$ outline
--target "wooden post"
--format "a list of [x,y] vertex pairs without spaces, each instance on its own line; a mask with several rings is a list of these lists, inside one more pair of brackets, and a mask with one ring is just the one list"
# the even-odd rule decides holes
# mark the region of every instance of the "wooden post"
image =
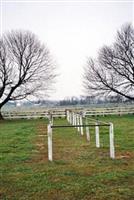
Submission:
[[[84,135],[83,128],[84,127],[80,127],[81,136],[82,135]],[[82,115],[80,115],[80,125],[83,125],[82,119]]]
[[115,154],[114,143],[114,132],[113,123],[110,123],[109,130],[110,146],[110,157],[114,159],[115,158]]
[[96,147],[99,148],[100,146],[99,133],[99,129],[98,122],[94,123],[96,124],[95,129],[96,143]]
[[87,141],[90,141],[90,136],[89,127],[86,127],[86,133]]
[[52,131],[51,124],[49,124],[48,127],[48,160],[51,161],[53,160],[52,155]]

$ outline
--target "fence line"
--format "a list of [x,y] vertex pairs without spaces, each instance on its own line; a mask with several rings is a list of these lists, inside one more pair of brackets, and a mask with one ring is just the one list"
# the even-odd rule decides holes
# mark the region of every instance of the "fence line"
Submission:
[[[28,119],[35,118],[41,118],[48,117],[52,112],[53,117],[66,117],[67,113],[67,109],[66,108],[60,109],[62,108],[44,109],[42,108],[41,110],[23,111],[25,110],[7,111],[2,111],[3,117],[6,119],[20,119],[24,118]],[[69,109],[72,110],[74,112],[79,112],[77,113],[84,112],[85,114],[85,116],[98,116],[115,115],[133,114],[134,114],[134,106],[129,106],[125,107],[121,107],[105,108],[84,108]],[[68,121],[71,120],[69,116]]]
[[[109,128],[109,134],[110,142],[109,140],[110,146],[110,156],[113,160],[115,157],[114,140],[114,134],[113,123],[106,123],[106,122],[102,124],[101,123],[100,121],[97,121],[93,124],[87,124],[87,120],[86,119],[86,124],[83,124],[83,122],[82,113],[76,113],[72,111],[67,111],[67,117],[66,115],[67,121],[72,125],[53,125],[50,120],[50,122],[48,126],[48,157],[49,161],[52,161],[53,154],[52,149],[52,130],[55,128],[69,128],[73,127],[78,129],[78,133],[80,130],[80,134],[83,136],[84,134],[83,127],[86,127],[86,133],[87,141],[90,141],[90,136],[89,127],[95,127],[95,131],[96,145],[97,148],[100,148],[100,144],[99,127],[102,126],[108,126]],[[50,118],[52,118],[51,116]]]

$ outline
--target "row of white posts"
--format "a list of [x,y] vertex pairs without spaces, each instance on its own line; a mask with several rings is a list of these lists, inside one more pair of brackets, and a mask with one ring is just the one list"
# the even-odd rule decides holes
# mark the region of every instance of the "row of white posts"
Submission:
[[[84,133],[83,126],[83,121],[82,114],[80,114],[73,112],[67,111],[67,121],[78,130],[83,137]],[[89,126],[95,126],[95,130],[96,146],[98,148],[100,148],[100,141],[99,130],[99,126],[103,126],[100,124],[99,125],[96,121],[94,125],[85,126],[86,128],[86,135],[87,141],[91,142],[90,141],[90,135]],[[114,134],[113,125],[114,124],[110,123],[106,125],[109,126],[109,132],[110,148],[110,156],[113,160],[115,157],[114,140]],[[51,161],[53,160],[52,142],[52,120],[50,120],[50,123],[48,125],[48,160]]]
[[83,123],[82,114],[74,113],[76,112],[71,112],[67,110],[66,116],[67,114],[67,120],[70,124],[75,126],[76,125],[77,126],[78,124],[77,130],[78,128],[78,133],[79,131],[81,135],[84,135],[83,127],[81,126],[80,128],[79,125],[83,125]]

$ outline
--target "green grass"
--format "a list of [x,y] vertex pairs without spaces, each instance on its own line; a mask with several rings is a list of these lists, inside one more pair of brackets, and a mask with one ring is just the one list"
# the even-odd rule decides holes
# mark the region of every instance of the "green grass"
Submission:
[[[5,200],[84,200],[133,200],[134,198],[134,148],[134,116],[111,116],[99,118],[104,121],[110,121],[114,123],[116,159],[114,160],[109,158],[109,141],[108,128],[100,127],[100,134],[101,148],[97,149],[95,145],[94,129],[90,128],[91,136],[91,143],[87,142],[85,135],[81,137],[75,128],[54,129],[53,134],[53,153],[54,162],[48,162],[47,157],[47,146],[46,127],[47,121],[43,120],[21,120],[0,122],[1,144],[0,142],[1,160],[0,166],[1,168],[1,180],[0,199]],[[67,124],[66,120],[62,119],[57,119],[53,122],[56,124]]]

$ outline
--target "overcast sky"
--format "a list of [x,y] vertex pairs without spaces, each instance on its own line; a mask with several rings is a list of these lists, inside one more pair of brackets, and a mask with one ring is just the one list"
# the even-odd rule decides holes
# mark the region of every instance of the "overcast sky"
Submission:
[[126,0],[106,1],[62,1],[34,1],[15,1],[9,0],[7,1],[3,0],[1,4],[1,25],[0,23],[1,33],[2,33],[8,30],[15,29],[22,29],[29,30],[33,32],[38,36],[40,40],[46,44],[57,63],[59,76],[57,79],[56,90],[51,96],[52,99],[62,99],[66,97],[83,95],[82,79],[83,69],[85,65],[88,56],[95,57],[99,48],[105,44],[110,45],[114,40],[115,35],[117,30],[121,27],[121,25],[127,22],[134,22],[134,2]]

